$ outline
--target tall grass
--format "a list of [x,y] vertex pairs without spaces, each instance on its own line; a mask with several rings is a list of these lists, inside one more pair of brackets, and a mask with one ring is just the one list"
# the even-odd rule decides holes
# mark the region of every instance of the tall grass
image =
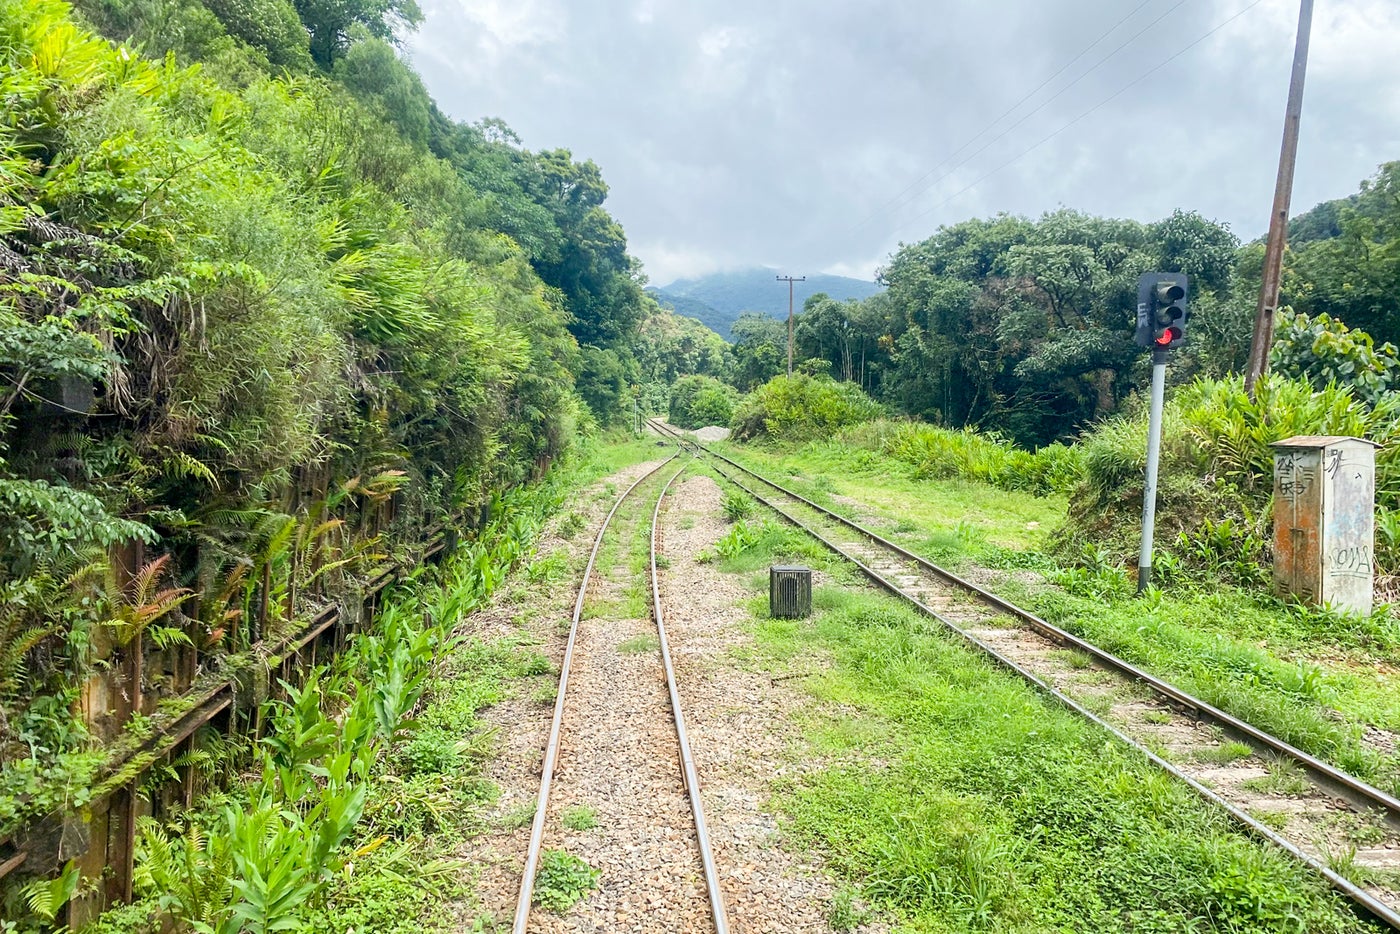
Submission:
[[912,466],[915,479],[961,479],[986,483],[1001,489],[1021,491],[1042,495],[1054,492],[1068,492],[1079,479],[1082,458],[1076,448],[1056,443],[1032,452],[1020,448],[994,434],[982,433],[970,428],[953,430],[907,421],[880,420],[849,429],[841,436],[846,443],[875,449]]
[[[1159,537],[1168,542],[1184,532],[1192,536],[1205,520],[1230,519],[1250,533],[1267,537],[1265,526],[1272,489],[1273,443],[1297,435],[1342,435],[1366,438],[1377,443],[1377,501],[1381,516],[1382,565],[1395,566],[1386,519],[1400,508],[1400,394],[1385,395],[1373,406],[1356,398],[1347,388],[1333,385],[1319,391],[1306,382],[1272,374],[1259,381],[1253,401],[1245,391],[1242,378],[1201,379],[1181,389],[1169,400],[1164,413],[1158,509]],[[1127,542],[1124,531],[1133,529],[1143,493],[1147,412],[1141,411],[1102,423],[1079,442],[1082,469],[1081,482],[1074,487],[1064,541],[1075,552],[1088,540]]]

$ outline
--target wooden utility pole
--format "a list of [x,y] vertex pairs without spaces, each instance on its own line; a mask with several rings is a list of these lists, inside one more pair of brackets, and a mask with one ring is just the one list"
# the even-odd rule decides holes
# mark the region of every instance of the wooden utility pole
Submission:
[[1281,154],[1255,321],[1245,382],[1248,393],[1253,399],[1255,383],[1267,369],[1274,333],[1274,319],[1279,297],[1282,259],[1287,240],[1287,229],[1297,150],[1314,0],[1301,0],[1298,28],[1286,113]]
[[806,277],[781,276],[776,276],[777,281],[786,281],[789,285],[788,342],[787,351],[788,349],[787,374],[791,378],[793,370],[794,324],[793,299],[793,283],[797,281],[805,281]]

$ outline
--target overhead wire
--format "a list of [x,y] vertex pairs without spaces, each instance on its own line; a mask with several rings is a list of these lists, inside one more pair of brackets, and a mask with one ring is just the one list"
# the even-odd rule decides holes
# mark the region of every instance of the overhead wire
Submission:
[[[1097,61],[1032,109],[1021,116],[1015,121],[985,143],[979,148],[948,168],[949,169],[932,182],[926,185],[920,183],[948,161],[941,163],[885,206],[876,211],[873,216],[855,227],[856,230],[892,205],[900,206],[913,200],[904,196],[913,188],[917,188],[914,197],[937,185],[950,176],[957,170],[988,149],[1022,125],[1029,119],[1044,109],[1135,41],[1155,27],[1190,0],[1177,0],[1160,14]],[[1121,25],[1125,18],[1087,48],[1074,60],[1076,61]],[[1003,118],[1004,114],[966,144],[955,151],[954,155],[964,149]],[[1133,11],[1135,13],[1147,4],[1143,3]],[[1041,85],[1042,88],[1052,80],[1053,76]],[[1015,110],[1025,99],[1010,109]],[[1027,99],[1041,89],[1037,88]]]
[[983,181],[1013,164],[1078,123],[1082,120],[1117,98],[1248,12],[1261,4],[1264,0],[1253,1],[1181,49],[1099,102],[1002,164],[980,176],[966,186],[910,219],[904,227],[929,215],[975,187]]
[[896,204],[907,194],[945,165],[952,159],[1033,97],[1076,63],[1125,23],[1155,0],[1143,0],[1136,7],[1106,30],[1056,71],[1023,96],[942,160],[879,207],[853,228],[853,233],[877,217],[886,209]]

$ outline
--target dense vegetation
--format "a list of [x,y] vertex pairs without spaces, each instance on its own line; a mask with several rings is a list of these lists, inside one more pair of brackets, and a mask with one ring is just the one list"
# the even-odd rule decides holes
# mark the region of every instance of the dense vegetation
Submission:
[[[412,0],[325,3],[282,0],[84,0],[76,11],[58,0],[0,0],[0,396],[0,835],[55,808],[82,807],[99,789],[95,780],[190,703],[182,699],[199,678],[238,677],[278,640],[330,603],[352,604],[367,574],[447,519],[470,528],[499,506],[501,492],[539,477],[589,422],[614,420],[638,367],[632,341],[649,304],[620,226],[601,207],[608,191],[597,166],[560,150],[532,153],[498,120],[469,125],[446,119],[391,44],[395,31],[421,18]],[[278,814],[287,779],[252,803]],[[345,753],[355,762],[392,738],[382,732]],[[269,830],[258,810],[228,834]],[[338,692],[313,683],[304,690],[324,701]],[[328,823],[323,849],[345,835]],[[32,860],[26,872],[57,870]]]

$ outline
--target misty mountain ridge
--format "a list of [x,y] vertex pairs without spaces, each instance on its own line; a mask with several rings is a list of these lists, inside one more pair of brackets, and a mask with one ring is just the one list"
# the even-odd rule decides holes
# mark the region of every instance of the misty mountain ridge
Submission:
[[[658,288],[647,289],[661,304],[671,306],[679,314],[698,319],[729,340],[731,326],[743,312],[760,312],[785,320],[788,310],[788,283],[777,280],[778,271],[772,268],[756,267],[747,269],[717,273],[692,279],[680,279]],[[864,299],[883,290],[872,281],[827,274],[815,274],[793,284],[793,306],[799,312],[805,299],[813,294],[824,293],[837,300]]]

